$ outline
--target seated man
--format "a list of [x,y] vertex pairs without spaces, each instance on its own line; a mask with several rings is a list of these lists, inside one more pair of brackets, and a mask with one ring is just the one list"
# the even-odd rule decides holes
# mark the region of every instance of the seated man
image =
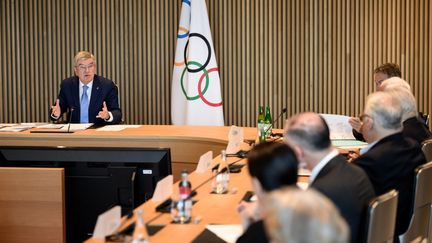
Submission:
[[395,188],[399,192],[395,233],[395,240],[397,240],[397,236],[405,232],[409,224],[412,210],[414,171],[416,167],[426,162],[419,144],[413,140],[403,136],[401,122],[403,114],[402,108],[398,98],[390,92],[377,92],[368,96],[362,117],[361,118],[362,122],[361,131],[369,145],[360,151],[360,156],[352,162],[365,171],[373,185],[376,194],[381,195]]
[[364,171],[360,168],[347,162],[343,156],[332,146],[330,139],[329,129],[325,121],[316,113],[309,112],[298,114],[287,120],[285,130],[285,142],[291,146],[294,150],[301,166],[311,170],[311,174],[309,182],[310,187],[317,190],[329,198],[337,207],[349,225],[351,233],[351,237],[350,242],[362,242],[364,234],[365,213],[369,202],[375,195],[372,185]]
[[77,53],[74,59],[75,68],[74,66],[75,76],[66,79],[61,82],[59,95],[55,105],[51,107],[51,118],[57,120],[61,117],[63,113],[69,111],[69,116],[68,120],[72,123],[94,123],[99,125],[120,123],[122,118],[122,114],[119,106],[118,91],[117,87],[113,81],[102,77],[95,74],[96,70],[96,59],[91,53],[83,51]]
[[[420,118],[418,113],[415,99],[411,91],[411,87],[406,81],[401,79],[402,78],[394,77],[385,80],[381,83],[380,90],[387,92],[397,92],[396,96],[399,100],[402,106],[403,115],[402,119],[403,131],[403,135],[407,137],[411,138],[415,140],[420,144],[427,139],[432,138],[432,134],[427,126],[424,121]],[[364,141],[363,135],[358,131],[353,130],[353,133],[358,140]]]
[[[392,63],[386,63],[374,69],[374,81],[376,88],[377,91],[383,91],[383,87],[382,84],[385,80],[393,77],[397,77],[401,78],[401,71],[399,65]],[[349,120],[350,125],[353,127],[353,134],[356,139],[361,141],[365,141],[362,135],[359,130],[361,125],[361,120],[357,117],[351,117]],[[410,88],[409,84],[405,82],[408,87]]]
[[334,204],[325,196],[313,189],[304,191],[294,188],[287,187],[281,189],[275,190],[269,194],[266,201],[265,208],[266,216],[264,220],[265,228],[272,242],[276,243],[293,242],[309,242],[332,243],[346,243],[349,239],[349,227]]
[[295,186],[297,181],[297,176],[298,164],[294,152],[286,145],[282,143],[261,143],[254,147],[248,154],[248,165],[249,173],[252,179],[252,186],[257,199],[257,203],[251,203],[241,202],[238,208],[240,214],[247,229],[243,235],[236,242],[268,242],[268,238],[264,231],[262,209],[262,203],[268,193],[273,190],[286,186]]
[[405,137],[411,138],[418,142],[421,145],[423,141],[432,138],[432,134],[429,129],[424,122],[419,116],[415,99],[409,87],[403,85],[406,82],[399,78],[391,78],[386,80],[382,84],[383,90],[387,92],[391,92],[393,96],[399,99],[403,113],[402,118],[403,124],[402,122],[403,130],[402,132]]

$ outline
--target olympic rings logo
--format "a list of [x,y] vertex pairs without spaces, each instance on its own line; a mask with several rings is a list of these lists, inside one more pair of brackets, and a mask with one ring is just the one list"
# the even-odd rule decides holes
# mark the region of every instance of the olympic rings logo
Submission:
[[[185,34],[178,35],[178,38],[185,38],[189,34],[189,38],[186,43],[184,50],[184,60],[180,62],[176,61],[174,66],[183,66],[183,64],[186,64],[182,72],[180,80],[182,91],[185,96],[187,100],[191,101],[196,100],[200,98],[204,103],[210,106],[215,107],[222,106],[223,102],[212,102],[207,99],[204,95],[208,91],[210,80],[208,73],[220,71],[217,67],[206,69],[211,59],[211,49],[210,44],[206,37],[198,33],[189,33],[187,29],[183,27],[180,27],[179,30],[183,31]],[[208,54],[204,64],[200,64],[199,62],[195,61],[187,61],[187,50],[189,43],[190,38],[194,37],[200,38],[206,45]],[[184,76],[186,73],[186,71],[190,73],[197,73],[203,70],[203,73],[199,79],[198,86],[198,95],[192,96],[187,94],[184,84]],[[204,89],[202,88],[204,79],[205,77],[205,82]],[[191,66],[197,67],[193,69]]]

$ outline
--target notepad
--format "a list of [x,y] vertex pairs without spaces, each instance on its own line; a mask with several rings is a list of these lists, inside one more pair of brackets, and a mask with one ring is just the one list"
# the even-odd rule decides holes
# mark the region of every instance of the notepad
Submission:
[[331,141],[333,145],[333,146],[338,147],[356,147],[360,148],[365,146],[368,144],[366,143],[358,140],[352,139],[332,139]]

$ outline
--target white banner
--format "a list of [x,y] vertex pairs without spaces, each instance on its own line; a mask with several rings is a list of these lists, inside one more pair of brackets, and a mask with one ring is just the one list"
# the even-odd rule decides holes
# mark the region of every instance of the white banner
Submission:
[[172,95],[171,108],[172,124],[177,125],[205,125],[224,126],[224,121],[219,72],[215,56],[205,0],[183,0],[178,33],[175,60],[173,72],[172,87]]

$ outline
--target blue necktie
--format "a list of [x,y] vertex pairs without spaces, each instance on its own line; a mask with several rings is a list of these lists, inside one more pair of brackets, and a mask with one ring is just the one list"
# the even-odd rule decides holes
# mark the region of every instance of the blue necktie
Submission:
[[89,103],[87,92],[88,88],[88,86],[84,85],[83,87],[83,91],[80,102],[80,123],[88,123],[89,121],[88,115]]

